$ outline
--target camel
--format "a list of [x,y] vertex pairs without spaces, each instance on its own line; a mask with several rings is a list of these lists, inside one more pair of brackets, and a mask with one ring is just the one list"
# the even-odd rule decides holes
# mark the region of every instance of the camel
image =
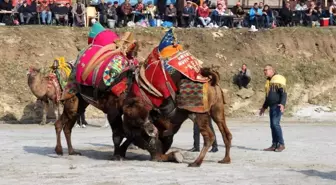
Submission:
[[41,72],[41,69],[38,69],[34,67],[30,67],[27,74],[28,78],[28,85],[32,92],[36,97],[38,100],[42,101],[43,105],[43,111],[42,120],[39,125],[43,125],[46,124],[47,118],[47,111],[50,104],[53,104],[54,111],[55,111],[56,118],[57,120],[60,114],[60,110],[59,108],[60,104],[57,100],[57,87],[55,87],[52,83],[50,79],[50,76],[47,76]]
[[[40,125],[46,124],[47,118],[47,113],[49,105],[52,105],[56,116],[56,121],[60,115],[60,103],[59,99],[62,92],[61,84],[57,78],[57,74],[63,79],[67,80],[69,71],[72,69],[72,64],[65,62],[63,57],[60,58],[55,60],[51,67],[51,71],[49,72],[42,68],[39,69],[34,67],[29,67],[27,74],[28,80],[28,85],[32,93],[36,96],[37,100],[42,102],[43,106],[43,110],[42,121],[41,120]],[[78,123],[86,123],[84,115],[81,115],[81,120],[77,120]],[[56,73],[56,69],[57,71],[59,73]]]
[[[189,167],[199,167],[202,163],[204,158],[210,147],[214,141],[214,134],[211,130],[209,124],[211,118],[215,121],[221,133],[226,148],[225,157],[221,160],[217,162],[222,163],[231,163],[230,151],[232,136],[227,126],[224,111],[224,95],[219,85],[218,85],[220,77],[218,73],[209,68],[202,68],[200,72],[203,77],[207,77],[211,79],[208,83],[207,101],[209,106],[208,112],[197,112],[179,108],[174,105],[173,110],[166,114],[162,114],[170,105],[165,105],[158,107],[159,113],[155,109],[151,103],[141,96],[149,96],[143,94],[138,96],[131,92],[127,98],[123,106],[124,120],[123,124],[127,129],[124,130],[133,130],[135,127],[142,128],[149,124],[150,120],[154,120],[153,123],[159,130],[159,139],[153,140],[141,140],[141,143],[140,147],[149,151],[153,160],[158,161],[170,161],[181,162],[182,158],[177,152],[173,152],[166,154],[172,143],[174,134],[176,134],[184,121],[189,118],[199,126],[202,135],[204,139],[204,144],[199,156],[193,163],[189,164]],[[174,80],[178,85],[184,77]],[[155,114],[160,116],[155,120]],[[148,110],[148,104],[150,104],[150,110]],[[172,134],[167,135],[171,130]],[[123,146],[122,148],[127,148],[127,146]],[[190,81],[188,78],[184,80]],[[125,151],[121,151],[121,153],[125,153]],[[127,144],[130,142],[124,142]]]
[[[67,144],[69,155],[81,155],[81,153],[74,150],[71,139],[71,135],[72,129],[79,115],[83,113],[89,104],[102,111],[106,114],[109,123],[112,130],[112,138],[114,145],[114,152],[113,159],[117,160],[121,159],[120,151],[121,143],[125,136],[122,125],[122,101],[124,100],[128,90],[124,89],[121,93],[117,95],[113,93],[113,87],[117,86],[127,79],[131,78],[134,69],[138,64],[136,57],[139,50],[139,45],[133,40],[131,32],[125,33],[121,39],[115,33],[110,30],[103,30],[96,35],[92,43],[78,55],[75,66],[75,70],[70,75],[68,83],[69,87],[76,84],[74,89],[75,93],[69,93],[67,86],[62,96],[62,101],[64,105],[63,112],[55,124],[56,140],[55,152],[59,155],[63,155],[63,151],[61,141],[61,133],[63,129]],[[103,80],[99,78],[98,87],[94,87],[89,85],[84,85],[80,82],[78,82],[78,77],[81,81],[86,76],[90,76],[94,71],[98,71],[99,67],[104,63],[108,65],[114,63],[110,62],[120,58],[127,63],[126,68],[130,67],[130,69],[120,73],[108,87]],[[78,71],[82,66],[86,66],[80,75]],[[89,57],[90,52],[96,49],[96,52]],[[132,82],[127,82],[126,86],[130,86]],[[87,59],[85,65],[80,63]],[[149,135],[153,135],[153,133],[149,133]]]

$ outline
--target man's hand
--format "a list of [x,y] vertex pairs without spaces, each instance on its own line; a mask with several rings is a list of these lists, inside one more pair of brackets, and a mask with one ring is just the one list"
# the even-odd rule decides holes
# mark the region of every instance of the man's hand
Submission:
[[261,108],[259,114],[259,116],[262,116],[264,114],[265,110],[265,108]]
[[278,104],[279,108],[280,106],[280,110],[283,114],[285,108],[284,107],[282,104]]

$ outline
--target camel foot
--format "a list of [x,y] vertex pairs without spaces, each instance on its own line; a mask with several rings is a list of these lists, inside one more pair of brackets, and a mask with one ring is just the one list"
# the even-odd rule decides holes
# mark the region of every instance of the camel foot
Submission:
[[114,161],[123,161],[125,158],[119,155],[115,155],[113,156],[112,156],[111,160]]
[[80,152],[72,151],[71,152],[70,150],[69,155],[82,155]]
[[63,152],[62,147],[60,147],[56,146],[55,149],[56,154],[59,155],[63,155]]
[[46,125],[46,121],[43,121],[38,124],[40,125]]
[[218,163],[225,164],[230,164],[231,162],[231,161],[230,157],[226,157],[222,160],[218,161]]
[[173,154],[175,159],[177,163],[182,163],[184,158],[182,154],[179,152],[174,152],[174,154]]
[[194,162],[194,163],[189,164],[188,167],[200,167],[200,164],[198,164]]

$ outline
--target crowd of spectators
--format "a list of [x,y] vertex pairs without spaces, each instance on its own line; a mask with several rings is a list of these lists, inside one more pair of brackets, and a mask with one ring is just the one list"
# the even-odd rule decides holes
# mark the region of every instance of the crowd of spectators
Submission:
[[[203,1],[201,5],[199,0],[178,1],[174,4],[164,5],[158,0],[157,5],[150,1],[145,4],[142,0],[138,0],[136,4],[132,6],[129,0],[125,0],[121,5],[116,1],[111,1],[99,0],[99,3],[94,6],[99,14],[99,22],[107,27],[109,20],[114,20],[116,27],[121,27],[129,25],[128,23],[141,23],[145,26],[157,26],[158,23],[165,26],[184,27],[216,27],[233,28],[250,27],[253,25],[257,28],[263,28],[267,29],[277,26],[293,26],[297,25],[312,26],[319,26],[321,18],[329,19],[329,24],[334,26],[336,18],[336,2],[332,3],[330,7],[323,7],[321,3],[310,0],[301,0],[283,1],[283,7],[273,11],[269,6],[262,3],[255,3],[251,9],[245,9],[239,1],[230,10],[223,1],[217,0],[216,7],[209,9],[210,1]],[[5,13],[0,13],[0,22],[10,21],[15,18],[19,20],[20,24],[48,24],[84,26],[86,7],[91,5],[87,0],[78,0],[72,5],[68,4],[57,3],[53,0],[49,2],[45,0],[38,1],[32,0],[29,4],[24,0],[20,0],[14,8],[10,0],[0,0],[0,11],[11,11],[10,17]]]

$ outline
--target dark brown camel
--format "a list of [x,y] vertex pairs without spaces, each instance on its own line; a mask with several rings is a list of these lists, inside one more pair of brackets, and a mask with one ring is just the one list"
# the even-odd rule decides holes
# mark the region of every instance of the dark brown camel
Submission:
[[[189,118],[199,126],[202,135],[204,139],[204,145],[198,158],[192,163],[188,165],[191,167],[199,167],[201,164],[207,152],[214,141],[214,135],[209,126],[209,122],[211,118],[215,121],[222,135],[225,144],[226,150],[224,159],[220,160],[219,163],[231,163],[230,155],[230,151],[232,136],[227,126],[224,111],[224,96],[222,91],[218,84],[220,78],[218,73],[208,68],[202,68],[201,71],[202,76],[211,78],[208,88],[208,100],[210,107],[210,111],[205,113],[197,113],[177,108],[175,112],[167,119],[168,115],[159,115],[159,119],[153,122],[159,130],[160,136],[159,140],[156,140],[156,144],[151,144],[148,142],[145,148],[149,151],[154,160],[163,161],[181,161],[177,157],[176,152],[165,154],[170,147],[173,141],[173,135],[176,134],[183,122],[188,118]],[[146,109],[145,104],[139,97],[134,97],[134,95],[130,94],[131,98],[127,98],[123,106],[124,118],[124,122],[123,124],[131,130],[137,125],[137,127],[142,127],[148,123],[149,117],[149,113]],[[170,129],[173,134],[168,136],[163,133]],[[168,120],[170,123],[166,124]],[[154,152],[152,148],[156,149]]]
[[[63,151],[61,143],[61,133],[63,129],[65,135],[68,148],[69,155],[80,155],[80,153],[75,151],[72,146],[71,137],[72,128],[75,124],[77,119],[85,110],[89,104],[90,104],[107,114],[107,118],[111,127],[112,131],[112,138],[114,145],[114,155],[113,159],[117,160],[121,159],[124,154],[120,154],[120,150],[126,152],[127,148],[121,150],[120,147],[122,141],[126,136],[123,130],[122,119],[122,103],[125,98],[125,92],[118,97],[113,94],[109,91],[99,91],[98,99],[96,101],[91,101],[94,90],[92,87],[89,87],[80,85],[81,92],[74,95],[66,95],[63,99],[64,107],[63,112],[59,119],[56,121],[55,126],[57,141],[55,151],[58,155],[62,155]],[[135,43],[126,50],[127,58],[131,59],[135,58],[139,50],[139,46]],[[152,128],[147,127],[141,130],[148,130],[153,131],[154,126],[152,124]],[[129,141],[127,141],[122,148],[126,146]],[[151,132],[150,135],[154,135]]]

